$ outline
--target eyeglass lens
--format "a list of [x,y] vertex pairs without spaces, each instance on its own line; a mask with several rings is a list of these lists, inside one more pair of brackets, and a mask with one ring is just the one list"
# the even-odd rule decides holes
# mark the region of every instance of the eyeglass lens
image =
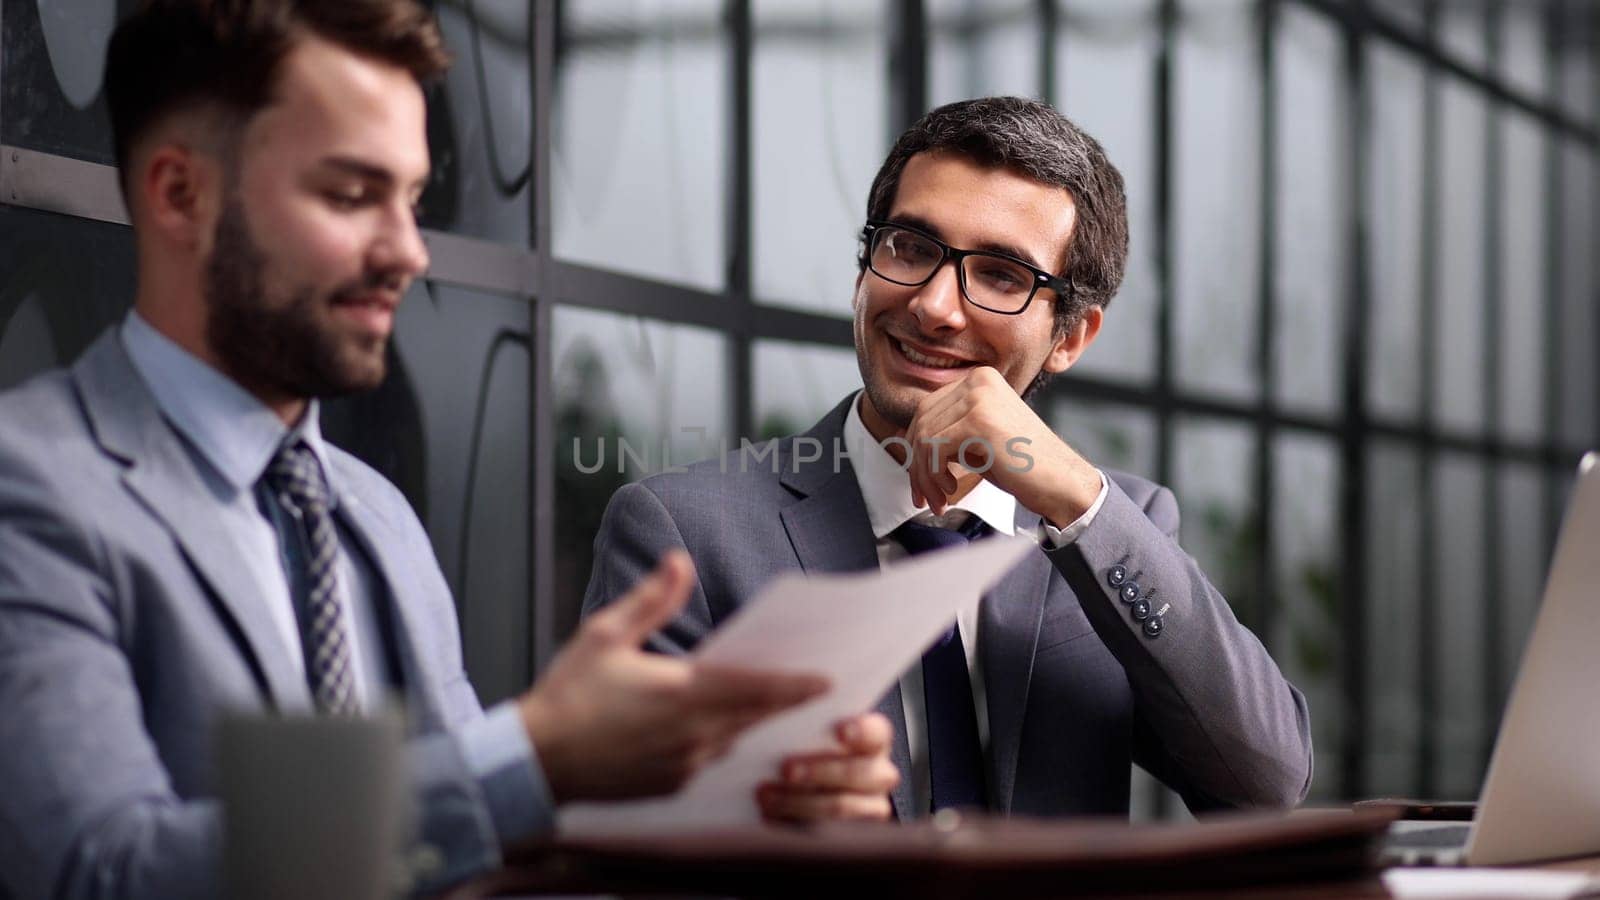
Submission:
[[[961,282],[968,299],[978,306],[1001,312],[1010,312],[1020,309],[1026,304],[1034,289],[1035,278],[1029,269],[1005,258],[980,252],[965,254],[961,260]],[[894,227],[880,227],[874,233],[869,260],[872,270],[889,281],[906,285],[920,285],[930,279],[945,257],[943,248],[933,241],[914,232]]]

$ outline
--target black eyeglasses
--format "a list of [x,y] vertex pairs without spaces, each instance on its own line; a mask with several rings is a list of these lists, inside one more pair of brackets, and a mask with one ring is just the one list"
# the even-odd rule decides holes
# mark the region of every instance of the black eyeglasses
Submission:
[[1004,315],[1016,315],[1023,312],[1041,287],[1049,288],[1065,301],[1070,301],[1073,288],[1071,282],[1006,254],[990,251],[976,251],[957,249],[918,229],[891,222],[872,220],[863,229],[861,236],[866,248],[864,261],[873,273],[889,282],[905,286],[920,286],[927,283],[947,260],[956,262],[960,288],[965,299],[981,309]]

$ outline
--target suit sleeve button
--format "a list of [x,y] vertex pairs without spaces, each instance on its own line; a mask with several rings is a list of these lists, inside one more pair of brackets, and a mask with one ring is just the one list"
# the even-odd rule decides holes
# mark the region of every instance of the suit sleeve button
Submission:
[[1148,601],[1140,599],[1133,603],[1131,607],[1131,614],[1135,620],[1144,621],[1150,616],[1151,610]]
[[1126,567],[1119,565],[1114,565],[1108,572],[1107,577],[1108,583],[1113,587],[1120,587],[1127,579],[1128,573]]
[[1141,595],[1141,590],[1139,585],[1134,582],[1127,582],[1120,587],[1119,592],[1119,597],[1123,603],[1132,603],[1139,599]]
[[1164,627],[1162,617],[1158,615],[1154,615],[1144,621],[1143,630],[1146,635],[1151,638],[1159,637]]

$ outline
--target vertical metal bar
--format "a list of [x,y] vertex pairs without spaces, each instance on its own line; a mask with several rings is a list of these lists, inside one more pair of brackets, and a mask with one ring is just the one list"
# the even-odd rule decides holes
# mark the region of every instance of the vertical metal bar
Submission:
[[1277,430],[1274,424],[1275,400],[1273,394],[1276,354],[1274,345],[1276,334],[1277,214],[1279,183],[1277,128],[1276,32],[1281,12],[1278,0],[1260,0],[1257,7],[1259,76],[1261,85],[1259,109],[1259,214],[1258,327],[1256,353],[1256,376],[1261,391],[1255,438],[1254,489],[1258,543],[1253,578],[1258,587],[1258,603],[1253,622],[1247,623],[1270,648],[1273,642],[1277,570],[1271,521],[1275,470],[1274,445]]
[[532,152],[534,161],[532,209],[533,252],[538,260],[539,285],[533,301],[531,380],[532,476],[532,643],[530,648],[533,672],[542,671],[553,657],[556,649],[557,593],[555,578],[555,439],[554,431],[552,305],[544,283],[553,266],[551,171],[553,107],[559,3],[533,3],[531,37],[533,96]]
[[[1591,121],[1600,122],[1600,5],[1588,5],[1589,16],[1587,45],[1591,63],[1592,89],[1594,108],[1591,112]],[[1595,368],[1596,380],[1588,386],[1595,403],[1597,430],[1587,437],[1590,446],[1600,446],[1600,365]],[[1591,209],[1591,222],[1600,219],[1600,171],[1596,171],[1591,179],[1592,193],[1588,201]],[[1596,316],[1593,352],[1596,358],[1600,360],[1600,316]],[[1591,285],[1592,296],[1590,300],[1595,307],[1600,308],[1600,277],[1596,277],[1595,283]],[[1591,161],[1600,166],[1600,150],[1592,144],[1589,148]]]
[[[3,115],[4,111],[5,49],[4,12],[6,4],[5,0],[0,0],[0,143],[2,143],[6,130],[5,126],[7,121]],[[8,180],[5,169],[13,164],[10,153],[0,153],[0,185]],[[6,204],[6,197],[0,193],[0,205]]]
[[[926,111],[928,90],[926,51],[928,34],[927,16],[923,0],[898,0],[891,6],[893,18],[890,29],[891,106],[888,121],[888,142],[892,143],[899,133],[915,122]],[[893,78],[896,74],[899,79],[897,84]]]
[[1340,448],[1339,529],[1342,566],[1340,595],[1347,599],[1341,618],[1341,688],[1346,715],[1339,746],[1340,785],[1345,797],[1365,794],[1368,727],[1367,628],[1369,549],[1367,531],[1368,444],[1371,434],[1366,407],[1371,311],[1367,225],[1370,215],[1368,190],[1372,124],[1368,70],[1364,50],[1366,0],[1356,0],[1352,8],[1357,20],[1347,23],[1344,38],[1344,113],[1349,126],[1344,130],[1348,163],[1344,178],[1349,201],[1343,224],[1347,256],[1345,317],[1342,323],[1343,407]]
[[739,309],[738,323],[729,340],[732,409],[735,435],[755,438],[752,323],[753,285],[752,191],[753,55],[753,27],[750,0],[728,0],[725,19],[730,41],[730,107],[728,143],[731,172],[728,189],[725,244],[728,264],[726,290]]
[[1038,19],[1039,55],[1038,80],[1039,85],[1038,96],[1059,108],[1056,85],[1059,74],[1058,44],[1061,18],[1057,0],[1037,0]]
[[1174,57],[1178,19],[1178,0],[1160,0],[1158,25],[1160,37],[1160,48],[1156,62],[1155,93],[1155,218],[1155,268],[1158,285],[1156,371],[1157,416],[1156,478],[1162,483],[1171,483],[1173,470],[1173,399],[1175,384],[1173,368],[1175,291],[1174,283],[1176,228],[1174,220],[1173,182],[1175,119]]
[[[1541,443],[1548,448],[1560,447],[1562,440],[1561,428],[1562,372],[1566,362],[1562,326],[1562,276],[1565,259],[1563,233],[1564,176],[1561,153],[1561,138],[1558,132],[1546,127],[1543,131],[1544,153],[1544,175],[1541,202],[1544,212],[1544,260],[1541,290],[1545,305],[1543,326],[1544,356],[1544,407],[1542,411]],[[1566,43],[1560,39],[1565,18],[1562,0],[1551,0],[1545,6],[1544,77],[1558,103],[1561,97],[1561,66],[1566,53]],[[1554,548],[1560,506],[1559,471],[1547,465],[1541,475],[1542,555],[1548,555]]]
[[[5,50],[4,9],[6,5],[5,0],[0,0],[0,142],[3,142],[6,121],[3,116],[4,108],[3,102],[4,94],[4,72]],[[0,168],[6,167],[10,163],[0,156]],[[0,203],[3,203],[3,198],[0,198]]]
[[[1434,54],[1430,54],[1424,69],[1423,173],[1421,288],[1421,318],[1419,363],[1422,405],[1419,418],[1422,431],[1419,453],[1421,469],[1420,498],[1422,529],[1419,552],[1419,622],[1425,624],[1438,621],[1437,566],[1437,455],[1434,406],[1438,341],[1436,336],[1441,183],[1440,150],[1440,73]],[[1434,759],[1437,753],[1438,693],[1436,631],[1431,627],[1417,628],[1420,728],[1414,779],[1419,796],[1428,797],[1434,795]],[[1438,0],[1424,0],[1425,34],[1428,45],[1436,51],[1439,13]]]
[[[1485,394],[1486,439],[1492,444],[1501,436],[1504,416],[1499,392],[1505,361],[1497,335],[1505,331],[1501,284],[1504,267],[1502,257],[1508,236],[1502,222],[1505,205],[1502,176],[1505,163],[1504,117],[1499,104],[1490,104],[1485,125],[1485,176],[1484,181],[1482,274],[1484,286],[1482,383]],[[1500,698],[1505,666],[1499,638],[1504,609],[1498,588],[1502,571],[1501,542],[1490,533],[1482,560],[1482,582],[1485,586],[1482,635],[1484,665],[1481,671],[1483,726],[1478,738],[1480,765],[1486,770],[1492,746],[1494,726],[1500,719]],[[1496,77],[1502,77],[1504,8],[1500,0],[1488,0],[1483,13],[1487,44],[1487,70]],[[1500,464],[1486,460],[1488,473],[1482,499],[1485,528],[1494,530],[1501,520],[1502,498]]]
[[[1156,410],[1157,419],[1156,478],[1161,484],[1172,484],[1175,424],[1174,419],[1174,379],[1172,362],[1174,343],[1174,253],[1176,230],[1173,214],[1173,180],[1175,119],[1174,60],[1179,11],[1178,0],[1160,0],[1158,26],[1161,46],[1155,64],[1155,154],[1155,267],[1158,295],[1156,319]],[[1152,819],[1166,818],[1170,801],[1167,791],[1156,791],[1153,796],[1153,808],[1148,811]]]

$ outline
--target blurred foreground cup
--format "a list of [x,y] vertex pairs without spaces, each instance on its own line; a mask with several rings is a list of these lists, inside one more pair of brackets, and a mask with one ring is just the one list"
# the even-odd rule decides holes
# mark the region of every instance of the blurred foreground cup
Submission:
[[224,820],[223,883],[228,897],[252,900],[293,897],[302,900],[378,900],[406,889],[400,861],[409,828],[408,796],[405,787],[402,722],[396,715],[366,718],[237,716],[224,719],[218,732],[217,761]]

